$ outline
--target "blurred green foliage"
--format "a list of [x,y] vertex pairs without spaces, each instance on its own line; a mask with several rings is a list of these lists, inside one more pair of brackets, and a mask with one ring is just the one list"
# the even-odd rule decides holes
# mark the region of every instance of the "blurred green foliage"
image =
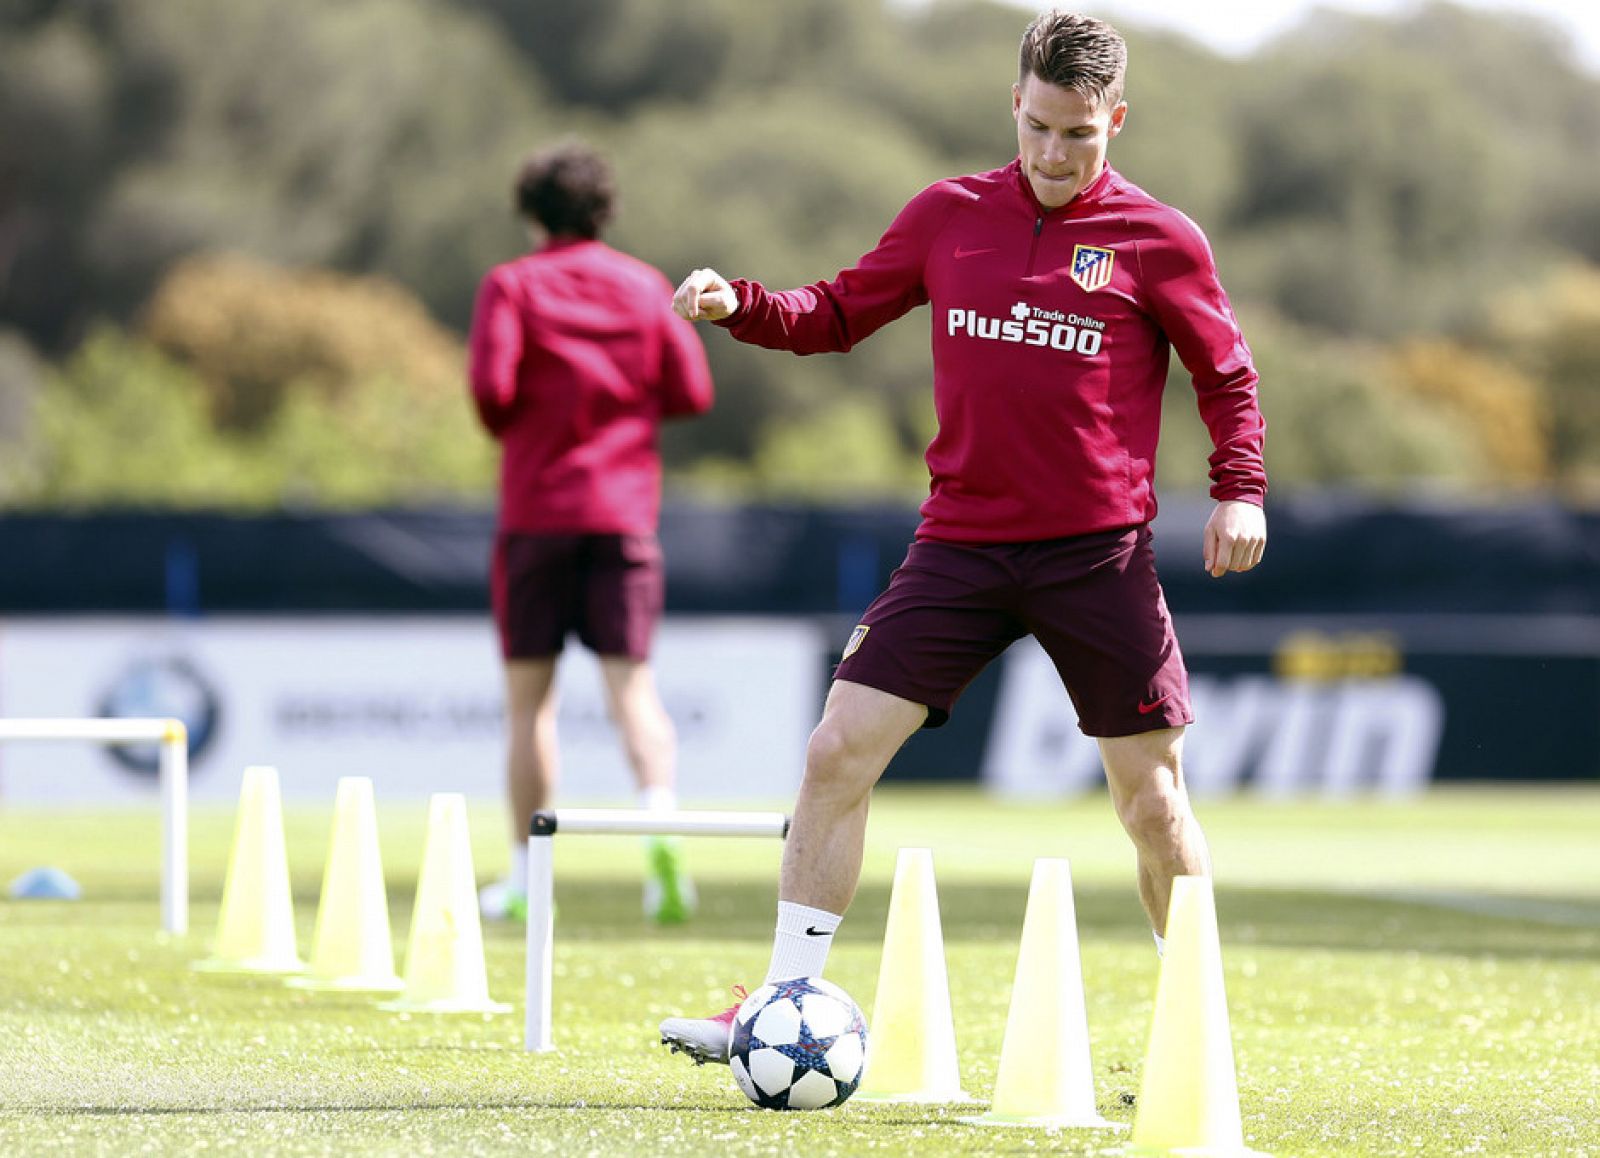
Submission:
[[[273,0],[0,0],[0,503],[357,504],[492,495],[492,448],[470,421],[460,340],[482,272],[527,246],[510,206],[510,180],[521,156],[563,134],[587,136],[613,158],[624,200],[611,240],[677,277],[702,264],[783,287],[828,277],[870,247],[902,204],[932,179],[1003,164],[1015,153],[1008,97],[1026,10],[986,0],[798,0],[774,6],[723,0]],[[1526,16],[1429,3],[1385,19],[1322,10],[1248,60],[1226,59],[1182,38],[1128,24],[1130,116],[1112,163],[1205,227],[1260,364],[1273,486],[1438,487],[1486,497],[1538,487],[1600,499],[1600,76],[1585,71],[1554,29]],[[665,433],[666,457],[680,484],[735,497],[916,498],[926,486],[918,458],[931,433],[926,317],[914,315],[846,356],[784,357],[705,332],[720,391],[713,414]],[[1171,379],[1160,478],[1167,489],[1204,487],[1208,446],[1181,371]]]
[[284,504],[323,507],[372,507],[404,494],[413,500],[468,498],[485,494],[493,477],[492,454],[459,397],[459,344],[406,294],[388,282],[318,271],[290,273],[249,258],[194,258],[179,263],[157,291],[138,332],[99,327],[66,361],[34,403],[27,473],[12,484],[45,505],[98,506],[129,504],[264,508]]

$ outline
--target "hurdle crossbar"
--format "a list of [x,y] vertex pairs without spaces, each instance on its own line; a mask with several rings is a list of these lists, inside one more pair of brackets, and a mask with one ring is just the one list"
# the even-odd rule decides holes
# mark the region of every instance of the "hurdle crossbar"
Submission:
[[183,935],[188,929],[188,859],[187,822],[188,740],[186,727],[182,720],[167,718],[42,718],[22,719],[0,719],[0,741],[76,741],[107,745],[117,745],[153,742],[159,744],[159,778],[162,803],[163,846],[161,888],[162,928],[170,933]]
[[786,838],[791,818],[782,813],[701,810],[667,811],[591,809],[560,809],[534,813],[528,845],[525,1051],[552,1052],[553,906],[553,838],[557,835],[660,835]]

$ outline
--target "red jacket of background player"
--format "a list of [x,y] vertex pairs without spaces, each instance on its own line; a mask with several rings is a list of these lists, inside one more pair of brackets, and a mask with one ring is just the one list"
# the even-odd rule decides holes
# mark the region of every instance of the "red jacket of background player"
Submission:
[[535,253],[495,267],[485,276],[476,301],[469,344],[471,389],[483,424],[502,443],[500,529],[509,532],[641,534],[656,531],[662,484],[657,430],[663,419],[705,412],[713,402],[713,388],[704,350],[692,327],[671,312],[672,286],[654,267],[593,240],[554,240]]
[[942,181],[924,190],[905,207],[873,250],[833,280],[779,293],[742,279],[733,283],[741,304],[723,324],[740,340],[804,354],[846,350],[918,305],[930,302],[937,434],[926,452],[932,482],[918,537],[959,542],[1031,542],[1146,523],[1155,516],[1154,463],[1170,349],[1190,372],[1215,450],[1209,459],[1213,498],[1262,502],[1265,494],[1264,432],[1251,356],[1220,284],[1208,244],[1195,223],[1107,169],[1072,201],[1056,210],[1041,210],[1016,161],[1000,170]]

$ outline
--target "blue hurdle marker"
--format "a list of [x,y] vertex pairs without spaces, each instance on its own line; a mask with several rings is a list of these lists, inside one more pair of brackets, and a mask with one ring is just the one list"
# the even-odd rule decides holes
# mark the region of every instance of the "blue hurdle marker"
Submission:
[[553,904],[553,839],[556,834],[720,836],[725,837],[786,837],[791,819],[784,813],[699,810],[665,811],[595,809],[559,809],[534,813],[528,848],[525,1051],[552,1052]]

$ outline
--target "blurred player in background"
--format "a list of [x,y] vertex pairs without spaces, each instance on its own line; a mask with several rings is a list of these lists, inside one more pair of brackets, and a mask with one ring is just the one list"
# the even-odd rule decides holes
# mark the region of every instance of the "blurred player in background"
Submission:
[[[908,203],[873,250],[833,280],[779,293],[702,268],[683,281],[673,303],[684,318],[719,322],[738,340],[799,353],[845,351],[916,307],[930,303],[937,434],[926,452],[932,486],[907,558],[850,636],[809,749],[782,865],[777,928],[767,982],[819,974],[859,878],[871,791],[895,752],[917,729],[942,725],[965,686],[1012,642],[1031,633],[1052,658],[1086,733],[1098,739],[1113,805],[1136,849],[1139,892],[1160,948],[1173,876],[1209,873],[1208,851],[1185,789],[1180,763],[1183,729],[1192,719],[1185,668],[1154,566],[1149,524],[1156,512],[1153,479],[1162,395],[1172,349],[1190,373],[1215,450],[1210,459],[1214,509],[1203,531],[1202,564],[1213,577],[1256,567],[1265,548],[1263,429],[1251,356],[1220,285],[1208,243],[1194,223],[1123,179],[1106,162],[1108,145],[1124,126],[1125,43],[1099,20],[1051,10],[1033,21],[1024,34],[1012,104],[1019,156],[1003,169],[936,182]],[[661,1027],[663,1042],[700,1060],[727,1061],[730,1010],[712,1018],[669,1018]]]
[[[604,159],[582,144],[565,142],[527,160],[515,183],[516,206],[533,235],[534,252],[490,270],[478,291],[470,337],[470,380],[478,415],[502,449],[500,504],[490,586],[506,678],[512,854],[509,876],[482,889],[479,904],[488,918],[522,918],[526,912],[527,839],[533,812],[551,807],[558,780],[556,665],[567,636],[574,635],[598,655],[610,709],[635,777],[642,808],[674,809],[676,736],[654,682],[648,657],[665,596],[663,558],[656,534],[662,493],[658,433],[662,420],[702,413],[712,405],[713,387],[700,337],[670,309],[671,285],[659,271],[599,240],[614,211],[614,183]],[[647,846],[646,912],[660,923],[679,923],[692,913],[695,895],[672,840],[652,837]]]

